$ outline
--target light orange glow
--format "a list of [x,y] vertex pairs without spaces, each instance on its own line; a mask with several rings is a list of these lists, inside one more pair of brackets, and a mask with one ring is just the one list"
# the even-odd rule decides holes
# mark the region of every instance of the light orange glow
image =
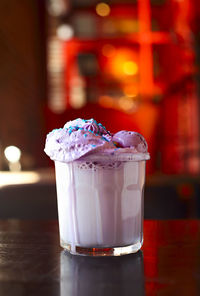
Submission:
[[135,32],[139,31],[138,30],[138,20],[134,19],[119,19],[121,20],[117,20],[116,23],[117,27],[119,31],[125,33],[125,34],[129,34]]
[[130,49],[126,48],[118,48],[115,53],[112,57],[112,59],[108,60],[108,62],[105,70],[117,79],[122,80],[124,80],[125,77],[130,76],[130,78],[138,72],[137,58],[137,53],[134,51]]
[[136,102],[132,100],[130,99],[132,98],[126,97],[121,97],[118,102],[119,106],[122,110],[127,112],[131,110],[132,112],[132,109],[136,106]]
[[112,108],[114,105],[114,101],[112,97],[108,96],[104,95],[106,96],[100,96],[99,99],[99,104],[104,107],[107,108]]
[[138,88],[137,86],[132,84],[127,84],[129,85],[125,85],[123,89],[125,95],[129,97],[134,97],[138,95]]
[[110,9],[109,5],[103,2],[99,3],[96,5],[96,12],[99,16],[104,17],[109,15],[110,13]]
[[127,75],[135,75],[138,71],[138,67],[136,63],[132,61],[127,61],[123,63],[123,72]]
[[116,51],[114,46],[110,44],[105,44],[102,49],[102,51],[103,55],[109,58],[113,56],[114,55]]

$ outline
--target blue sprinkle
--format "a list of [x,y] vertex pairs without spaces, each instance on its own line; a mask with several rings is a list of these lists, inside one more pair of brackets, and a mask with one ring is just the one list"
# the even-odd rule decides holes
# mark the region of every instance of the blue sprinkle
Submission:
[[85,134],[84,133],[84,137],[87,137],[89,135]]
[[91,144],[92,147],[96,147],[96,145],[95,144]]
[[100,138],[104,140],[108,142],[110,141],[106,138],[102,136],[102,137]]
[[104,127],[101,123],[97,124],[102,127],[102,128],[106,130],[105,125]]

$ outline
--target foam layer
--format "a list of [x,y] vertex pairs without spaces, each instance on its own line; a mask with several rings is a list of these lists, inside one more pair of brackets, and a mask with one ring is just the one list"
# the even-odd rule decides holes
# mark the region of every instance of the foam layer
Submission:
[[111,170],[114,169],[119,168],[122,163],[123,162],[118,161],[114,162],[109,162],[102,161],[104,162],[88,161],[81,161],[76,163],[79,169],[87,170],[91,170],[91,169],[95,170],[102,169],[107,169]]

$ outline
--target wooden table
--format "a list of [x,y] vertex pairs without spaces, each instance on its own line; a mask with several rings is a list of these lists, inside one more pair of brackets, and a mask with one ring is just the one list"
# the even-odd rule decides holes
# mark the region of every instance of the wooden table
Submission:
[[154,221],[145,221],[144,226],[144,244],[142,250],[136,254],[119,257],[105,258],[92,258],[77,256],[72,256],[64,252],[59,246],[58,226],[57,221],[42,221],[2,220],[0,223],[0,295],[7,296],[13,295],[18,296],[30,295],[57,296],[90,296],[101,295],[105,296],[152,295],[178,295],[182,296],[187,295],[191,296],[196,295],[200,295],[200,221],[196,220]]

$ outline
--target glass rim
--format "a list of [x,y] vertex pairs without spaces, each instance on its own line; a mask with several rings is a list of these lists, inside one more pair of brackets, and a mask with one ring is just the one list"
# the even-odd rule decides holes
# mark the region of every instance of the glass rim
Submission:
[[132,153],[128,152],[120,153],[115,153],[111,154],[105,153],[101,152],[103,153],[96,153],[88,155],[85,155],[78,159],[73,161],[136,161],[134,162],[141,161],[145,161],[150,159],[150,155],[147,151],[147,153]]

